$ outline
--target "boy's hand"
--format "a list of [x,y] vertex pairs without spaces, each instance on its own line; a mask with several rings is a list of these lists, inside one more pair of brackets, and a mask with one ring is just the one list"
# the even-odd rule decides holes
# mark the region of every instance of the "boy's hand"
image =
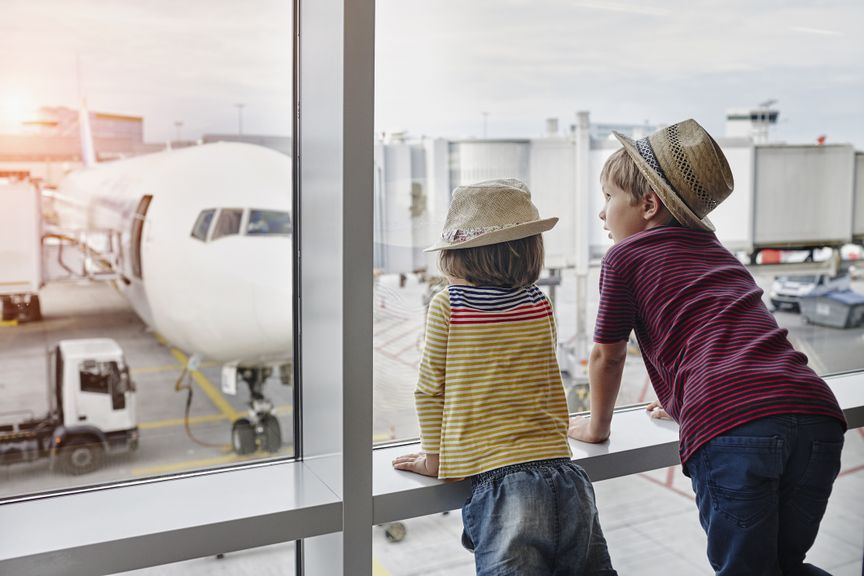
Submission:
[[646,406],[646,410],[648,411],[651,418],[665,420],[672,420],[671,416],[664,410],[659,401],[655,400]]
[[439,454],[416,453],[399,456],[392,461],[393,467],[399,470],[414,472],[423,475],[437,478],[439,469]]
[[592,428],[592,419],[580,416],[575,416],[570,419],[568,432],[568,436],[581,441],[591,443],[601,443],[607,440],[610,435],[610,430],[595,430],[596,426]]

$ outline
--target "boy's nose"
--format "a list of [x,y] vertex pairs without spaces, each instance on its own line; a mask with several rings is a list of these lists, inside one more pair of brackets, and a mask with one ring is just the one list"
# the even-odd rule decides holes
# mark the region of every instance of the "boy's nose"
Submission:
[[598,215],[600,219],[604,221],[605,223],[606,216],[605,212],[605,208],[601,210]]

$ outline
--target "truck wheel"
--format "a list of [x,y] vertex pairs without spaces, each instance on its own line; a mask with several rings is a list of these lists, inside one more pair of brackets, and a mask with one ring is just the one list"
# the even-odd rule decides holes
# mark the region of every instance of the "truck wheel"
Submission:
[[61,468],[67,473],[73,475],[79,475],[92,472],[101,467],[104,459],[104,449],[97,441],[79,440],[75,440],[70,442],[67,446],[63,447],[60,454],[61,464]]
[[18,312],[17,307],[12,301],[11,297],[2,297],[2,321],[14,320],[18,318]]
[[38,295],[32,295],[29,302],[27,306],[27,315],[28,321],[41,321],[42,317],[40,301]]
[[256,441],[254,428],[248,419],[242,418],[234,422],[232,426],[232,446],[236,454],[241,455],[250,454],[256,451]]
[[265,451],[273,453],[278,452],[282,445],[281,427],[277,418],[271,414],[266,414],[261,419],[261,423],[263,430],[262,446]]

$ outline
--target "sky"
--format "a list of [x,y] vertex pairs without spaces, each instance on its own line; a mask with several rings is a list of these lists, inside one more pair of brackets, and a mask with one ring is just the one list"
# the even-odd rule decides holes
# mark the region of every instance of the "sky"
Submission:
[[[563,127],[573,122],[577,111],[588,110],[595,122],[668,124],[693,116],[715,134],[722,136],[726,111],[776,99],[781,119],[772,137],[787,142],[813,142],[822,134],[831,142],[850,142],[864,150],[864,3],[859,0],[655,0],[651,2],[584,0],[379,0],[376,6],[376,131],[454,138],[483,136],[500,138],[540,136],[547,117],[558,117]],[[194,139],[205,133],[238,131],[238,103],[242,106],[244,133],[291,134],[291,4],[287,1],[169,0],[0,0],[0,133],[15,130],[23,117],[42,105],[77,106],[79,92],[85,95],[91,110],[144,116],[146,140],[157,142],[178,136]]]

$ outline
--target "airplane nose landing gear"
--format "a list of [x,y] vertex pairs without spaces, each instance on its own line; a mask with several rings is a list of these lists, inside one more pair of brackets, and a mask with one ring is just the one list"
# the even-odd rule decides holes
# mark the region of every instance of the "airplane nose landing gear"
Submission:
[[282,436],[280,424],[273,412],[273,403],[263,395],[263,384],[272,374],[272,368],[268,367],[261,368],[239,368],[236,375],[249,386],[251,399],[249,403],[249,415],[234,422],[232,426],[232,447],[238,455],[251,454],[259,448],[267,452],[275,453],[282,447]]

